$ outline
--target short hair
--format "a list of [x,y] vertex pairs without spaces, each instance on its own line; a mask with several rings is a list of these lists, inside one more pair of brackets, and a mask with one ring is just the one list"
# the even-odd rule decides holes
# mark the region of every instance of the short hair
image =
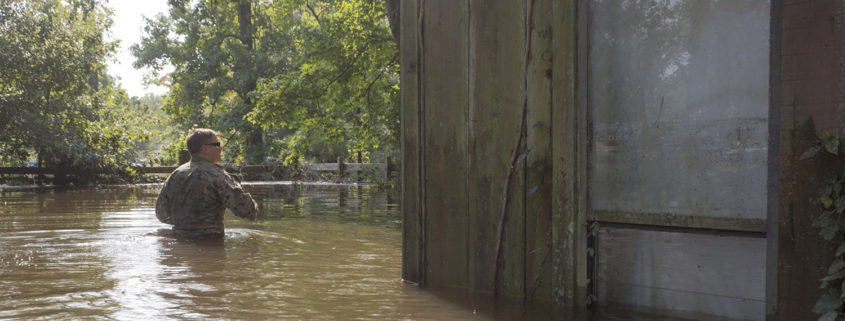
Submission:
[[213,130],[205,128],[194,128],[188,135],[186,141],[187,146],[189,153],[193,155],[199,152],[206,141],[213,137],[217,136],[217,133]]

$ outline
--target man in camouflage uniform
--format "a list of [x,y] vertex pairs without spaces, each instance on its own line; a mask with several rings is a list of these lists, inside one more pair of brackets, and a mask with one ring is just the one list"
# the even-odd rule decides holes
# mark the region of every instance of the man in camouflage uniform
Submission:
[[220,160],[222,147],[215,131],[208,129],[193,129],[187,137],[187,147],[192,156],[191,161],[180,166],[169,176],[158,196],[155,206],[156,216],[161,222],[173,225],[173,234],[178,237],[197,238],[222,238],[224,230],[223,221],[224,212],[227,207],[237,216],[254,221],[258,210],[257,204],[249,193],[245,193],[239,184],[217,164]]

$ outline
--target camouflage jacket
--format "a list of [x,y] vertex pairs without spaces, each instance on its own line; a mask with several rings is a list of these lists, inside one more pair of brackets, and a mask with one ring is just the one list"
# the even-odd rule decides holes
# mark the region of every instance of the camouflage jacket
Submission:
[[240,185],[227,173],[220,167],[200,157],[195,157],[191,161],[180,166],[169,176],[158,196],[155,206],[156,216],[161,222],[173,225],[174,232],[190,236],[223,235],[223,216],[227,207],[237,216],[251,220],[255,219],[258,211],[257,204],[248,193],[244,192]]

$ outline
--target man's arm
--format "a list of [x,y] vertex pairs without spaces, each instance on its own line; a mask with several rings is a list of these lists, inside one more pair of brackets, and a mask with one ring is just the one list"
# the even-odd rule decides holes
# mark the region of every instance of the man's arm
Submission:
[[155,210],[156,216],[161,223],[171,224],[171,218],[169,202],[169,198],[167,192],[168,185],[166,183],[158,195],[155,205]]
[[224,182],[222,183],[219,191],[225,207],[231,210],[236,216],[251,220],[255,220],[257,218],[258,208],[257,202],[252,198],[250,194],[243,191],[242,187],[227,174],[225,174]]

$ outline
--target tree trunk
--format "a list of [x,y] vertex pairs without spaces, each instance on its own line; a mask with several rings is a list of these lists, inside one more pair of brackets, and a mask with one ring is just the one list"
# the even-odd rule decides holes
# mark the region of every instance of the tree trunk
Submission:
[[400,0],[385,0],[385,4],[386,12],[392,34],[394,41],[398,47],[400,43]]
[[[239,28],[239,36],[250,55],[248,61],[243,62],[237,66],[236,72],[241,73],[247,80],[240,92],[240,99],[247,105],[244,113],[248,113],[254,108],[255,104],[250,95],[257,87],[257,81],[256,72],[252,63],[253,59],[254,45],[254,32],[252,24],[251,0],[240,0],[237,5]],[[263,162],[266,155],[263,142],[263,129],[259,126],[251,125],[246,128],[246,136],[244,150],[244,160],[249,164],[259,164]]]
[[240,0],[237,6],[239,27],[239,36],[242,43],[246,46],[248,51],[252,52],[254,49],[254,41],[252,33],[252,27],[251,18],[252,14],[251,7],[251,0]]
[[244,151],[244,159],[247,164],[261,164],[264,160],[266,154],[264,149],[263,138],[263,130],[258,126],[252,126],[247,133],[246,141]]

